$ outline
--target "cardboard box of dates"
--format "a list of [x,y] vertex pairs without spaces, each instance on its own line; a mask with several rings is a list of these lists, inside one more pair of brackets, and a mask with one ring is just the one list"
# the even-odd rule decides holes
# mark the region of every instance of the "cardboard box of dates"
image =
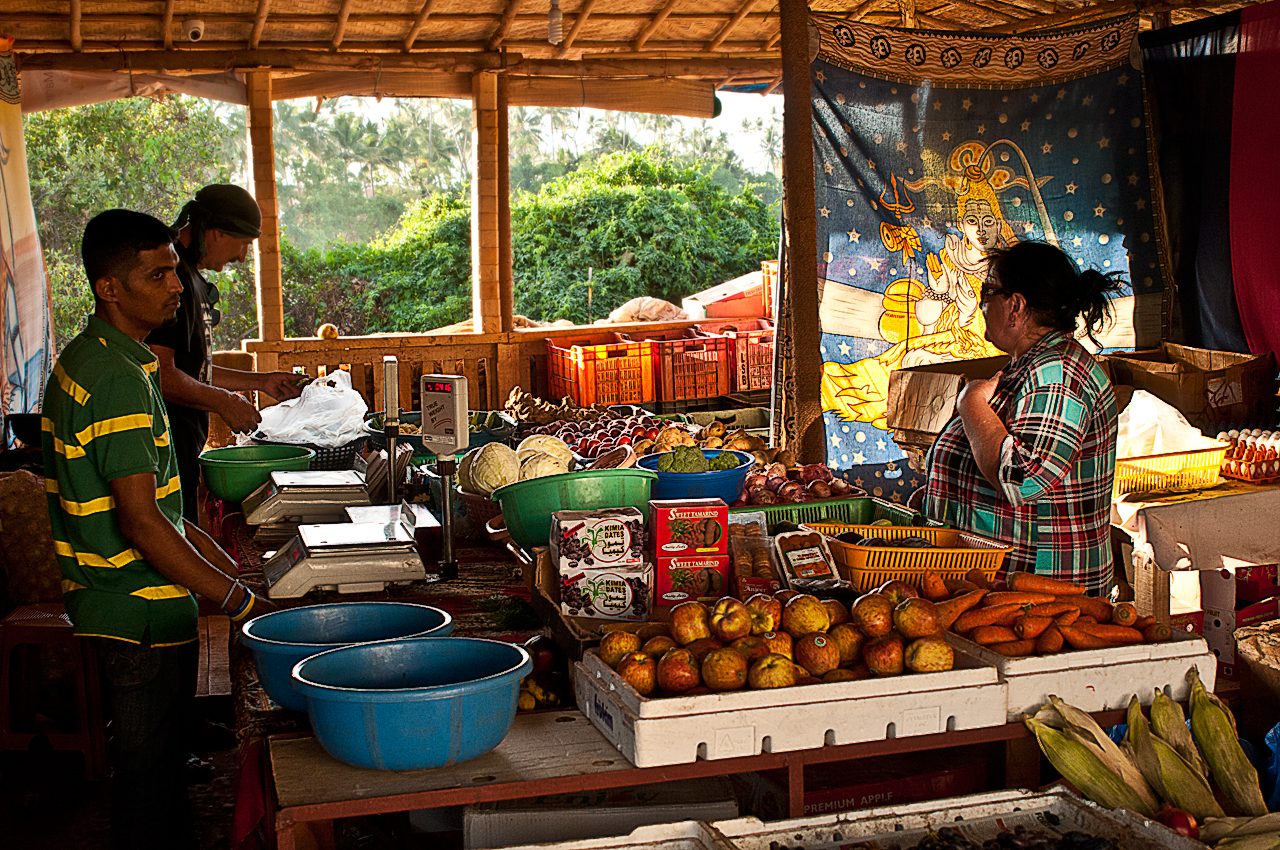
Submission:
[[956,654],[940,633],[930,602],[916,598],[912,588],[897,581],[866,597],[867,603],[850,609],[839,602],[783,590],[776,597],[760,593],[744,601],[725,596],[710,606],[691,600],[673,608],[669,623],[647,623],[634,632],[610,632],[575,665],[575,692],[580,710],[634,764],[643,767],[793,750],[1000,725],[1005,721],[1006,694],[994,668]]

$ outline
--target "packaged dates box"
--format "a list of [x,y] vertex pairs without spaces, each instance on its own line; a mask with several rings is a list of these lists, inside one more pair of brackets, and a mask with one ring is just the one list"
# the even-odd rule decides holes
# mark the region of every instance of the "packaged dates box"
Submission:
[[650,527],[657,558],[695,555],[708,556],[728,554],[728,506],[722,499],[709,498],[705,499],[650,500]]
[[563,614],[576,617],[588,617],[632,621],[644,621],[648,619],[653,603],[653,567],[646,564],[634,569],[591,569],[581,568],[560,571],[560,609]]
[[666,606],[676,605],[687,600],[705,598],[717,598],[729,591],[729,559],[727,555],[667,557],[658,557],[655,570],[656,604]]
[[645,525],[643,512],[631,507],[573,511],[559,511],[552,514],[550,540],[552,561],[562,572],[579,568],[594,569],[642,569],[644,560]]

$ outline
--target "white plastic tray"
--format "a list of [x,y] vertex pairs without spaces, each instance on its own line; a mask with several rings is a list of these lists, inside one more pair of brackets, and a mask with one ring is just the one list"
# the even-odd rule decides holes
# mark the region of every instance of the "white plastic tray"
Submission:
[[683,821],[674,823],[640,826],[626,836],[579,840],[550,844],[522,845],[507,850],[643,850],[718,850],[734,850],[733,846],[706,824],[698,821]]

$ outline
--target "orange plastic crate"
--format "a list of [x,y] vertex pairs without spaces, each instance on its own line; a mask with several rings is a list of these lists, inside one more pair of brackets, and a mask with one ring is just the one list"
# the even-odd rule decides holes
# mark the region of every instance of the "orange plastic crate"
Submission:
[[773,369],[775,332],[772,324],[764,320],[741,320],[700,324],[696,326],[701,333],[726,337],[734,342],[735,362],[733,385],[735,392],[750,392],[769,389],[773,382]]
[[557,399],[567,397],[576,405],[583,407],[599,404],[648,404],[656,401],[655,351],[648,342],[619,341],[617,334],[598,334],[576,338],[548,339],[548,375],[551,395]]
[[658,377],[657,410],[664,413],[681,412],[716,400],[732,391],[730,366],[734,352],[734,342],[728,338],[705,336],[690,329],[614,335],[621,341],[643,342],[652,346],[655,353],[655,371]]
[[778,275],[779,263],[775,260],[761,262],[762,274],[762,297],[764,301],[764,315],[771,321],[774,317],[775,304],[778,288]]
[[[800,526],[828,536],[827,542],[840,575],[860,590],[869,591],[889,580],[901,580],[916,587],[925,569],[931,569],[945,579],[960,579],[971,568],[979,568],[989,580],[995,577],[1005,557],[1014,547],[969,532],[940,528],[868,525],[812,522]],[[856,531],[865,537],[876,536],[889,541],[911,536],[925,538],[939,548],[929,549],[862,546],[836,540],[833,536],[847,531]]]

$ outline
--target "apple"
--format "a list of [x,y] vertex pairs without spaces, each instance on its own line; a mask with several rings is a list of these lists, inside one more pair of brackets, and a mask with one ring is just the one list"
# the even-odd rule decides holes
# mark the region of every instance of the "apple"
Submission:
[[819,678],[838,667],[840,662],[840,651],[835,641],[825,634],[815,632],[803,636],[796,640],[794,649],[795,659],[809,674]]
[[777,599],[785,606],[787,601],[796,596],[801,595],[800,592],[790,589],[784,589],[776,592],[773,596]]
[[904,660],[905,642],[901,635],[893,632],[868,642],[863,649],[863,660],[872,673],[878,676],[900,675],[904,671],[905,665]]
[[892,614],[894,605],[890,598],[877,592],[872,592],[859,597],[855,602],[851,611],[851,622],[868,637],[875,638],[881,637],[889,633],[893,626]]
[[888,597],[896,605],[908,598],[918,598],[920,593],[911,585],[901,580],[894,580],[886,582],[876,591]]
[[744,602],[752,618],[752,635],[758,635],[775,630],[780,626],[782,617],[782,602],[775,597],[765,593],[755,593]]
[[735,598],[726,596],[718,599],[711,611],[709,623],[712,636],[724,643],[729,643],[752,632],[752,618],[744,603]]
[[748,673],[747,659],[738,651],[725,647],[711,651],[702,659],[701,670],[703,684],[713,691],[728,691],[740,689],[746,684]]
[[944,672],[952,669],[954,665],[954,651],[943,637],[935,635],[914,640],[906,646],[904,653],[904,666],[913,672]]
[[843,668],[838,668],[828,672],[821,677],[823,682],[854,681],[862,678],[851,669]]
[[714,638],[708,637],[693,642],[685,647],[692,653],[700,665],[706,655],[712,651],[723,647],[725,645]]
[[795,638],[814,632],[824,632],[830,626],[830,616],[825,606],[814,596],[803,594],[791,598],[783,606],[782,629]]
[[676,642],[669,636],[663,635],[659,635],[649,639],[641,646],[640,651],[657,659],[661,659],[668,651],[677,647]]
[[851,623],[842,623],[832,627],[827,633],[836,645],[839,651],[841,666],[850,666],[860,659],[863,645],[866,639],[862,632]]
[[615,670],[623,657],[629,653],[637,652],[641,649],[642,643],[638,635],[633,633],[622,631],[607,632],[602,638],[597,651],[601,659]]
[[905,637],[909,639],[920,638],[936,634],[939,630],[938,616],[934,603],[921,598],[908,598],[894,607],[892,616],[894,628]]
[[776,654],[767,654],[751,665],[748,674],[748,682],[752,688],[765,689],[793,686],[796,682],[796,673],[794,665],[789,658]]
[[656,668],[656,679],[658,687],[664,692],[672,694],[684,693],[701,684],[700,664],[687,649],[677,648],[670,650],[658,660]]
[[711,637],[709,621],[709,612],[705,605],[699,602],[691,600],[680,603],[672,609],[670,622],[671,636],[682,646],[687,646],[695,641]]
[[657,662],[650,656],[640,652],[634,652],[626,655],[618,664],[617,674],[631,685],[641,696],[648,696],[656,690],[657,684],[656,674]]
[[666,623],[662,622],[649,622],[642,625],[637,629],[636,634],[644,642],[658,635],[671,636],[670,626]]
[[760,635],[770,653],[782,655],[788,659],[793,659],[793,641],[789,633],[773,631]]
[[763,639],[755,635],[748,635],[739,638],[730,643],[729,647],[742,653],[750,665],[757,660],[770,652]]
[[851,618],[849,610],[843,603],[838,600],[829,598],[821,600],[823,605],[827,608],[831,626],[849,622]]

